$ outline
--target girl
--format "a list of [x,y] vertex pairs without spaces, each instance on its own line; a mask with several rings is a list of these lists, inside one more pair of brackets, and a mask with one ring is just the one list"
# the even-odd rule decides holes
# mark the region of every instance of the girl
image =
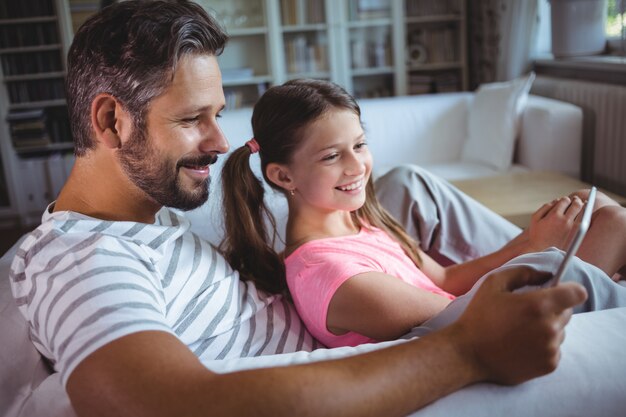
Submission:
[[[585,204],[578,194],[553,201],[538,210],[529,229],[498,251],[475,260],[445,268],[426,255],[377,201],[371,179],[372,161],[360,119],[360,109],[354,98],[337,85],[319,80],[294,80],[268,90],[255,105],[252,118],[254,138],[233,153],[225,163],[223,177],[226,237],[221,246],[228,261],[244,278],[256,281],[259,286],[273,293],[285,292],[287,285],[299,313],[312,334],[329,347],[344,346],[397,338],[442,311],[456,296],[466,293],[482,276],[513,258],[525,253],[541,251],[552,246],[563,248],[577,216]],[[268,185],[286,194],[289,209],[285,252],[280,255],[272,250],[276,229],[273,217],[263,202],[263,186],[249,168],[249,155],[259,152],[262,172]],[[617,256],[593,250],[593,240],[589,236],[577,256],[600,266],[610,277],[626,263],[626,234],[622,232],[621,240],[615,244]],[[626,211],[603,195],[594,214],[595,235],[610,228],[626,229]],[[264,216],[270,218],[271,236],[265,228]]]

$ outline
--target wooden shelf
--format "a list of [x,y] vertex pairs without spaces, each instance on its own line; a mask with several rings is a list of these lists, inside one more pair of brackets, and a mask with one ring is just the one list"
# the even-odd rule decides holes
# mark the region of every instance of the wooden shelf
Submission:
[[332,76],[331,75],[329,71],[316,71],[312,72],[306,72],[288,73],[288,75],[287,75],[289,79],[306,78],[323,79],[328,79]]
[[325,24],[306,24],[304,25],[293,25],[283,26],[282,29],[283,33],[304,32],[309,32],[322,31],[327,29],[329,27]]
[[410,65],[407,67],[409,71],[433,71],[444,70],[459,69],[463,67],[463,64],[459,62],[445,62],[441,63],[434,63],[416,64]]
[[446,2],[433,2],[418,0],[406,0],[403,19],[404,23],[404,35],[407,43],[404,57],[407,91],[417,94],[419,92],[430,93],[468,90],[467,41],[467,0],[450,0]]
[[450,14],[448,15],[421,16],[414,16],[406,17],[405,22],[408,24],[435,23],[458,22],[464,18],[462,16],[454,14]]
[[392,26],[392,18],[378,18],[376,19],[351,20],[347,25],[350,29],[359,28],[364,28],[380,26]]
[[41,52],[46,51],[59,50],[63,49],[61,44],[48,44],[46,45],[24,46],[5,48],[0,49],[0,54],[19,53]]
[[357,77],[376,75],[393,74],[395,70],[390,66],[385,66],[381,67],[361,68],[356,68],[352,69],[352,76]]
[[12,103],[9,105],[9,109],[12,110],[29,109],[60,106],[65,106],[67,103],[65,99],[56,99],[54,100],[37,101],[22,103]]
[[226,87],[242,86],[251,85],[255,85],[261,83],[271,82],[273,78],[269,75],[264,75],[260,76],[256,76],[249,78],[238,80],[223,81],[223,86]]
[[48,145],[44,145],[24,147],[15,148],[16,153],[21,156],[34,153],[53,152],[58,151],[73,150],[74,146],[73,142],[64,142],[60,143],[53,143]]
[[0,25],[15,25],[22,24],[39,23],[54,22],[58,20],[56,16],[36,16],[34,17],[30,17],[10,19],[0,19]]
[[265,35],[268,33],[268,29],[265,27],[256,27],[252,28],[227,28],[226,31],[230,37],[241,36],[248,36]]
[[28,74],[8,76],[5,76],[4,79],[5,82],[21,81],[26,81],[46,79],[59,78],[64,78],[66,74],[64,71],[60,71],[56,72],[49,72]]

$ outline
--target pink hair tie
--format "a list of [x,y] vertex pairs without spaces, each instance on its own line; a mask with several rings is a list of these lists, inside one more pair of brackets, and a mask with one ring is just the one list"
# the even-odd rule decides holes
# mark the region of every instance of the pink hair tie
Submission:
[[251,153],[255,153],[259,152],[260,148],[259,144],[258,143],[255,138],[252,138],[244,144],[250,149]]

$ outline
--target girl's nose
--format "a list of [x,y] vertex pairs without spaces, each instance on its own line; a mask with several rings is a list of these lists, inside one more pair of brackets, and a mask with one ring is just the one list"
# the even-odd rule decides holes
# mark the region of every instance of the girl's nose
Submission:
[[354,176],[359,175],[364,173],[365,169],[365,162],[362,156],[353,152],[351,152],[348,157],[347,163],[345,169],[345,174],[347,175]]

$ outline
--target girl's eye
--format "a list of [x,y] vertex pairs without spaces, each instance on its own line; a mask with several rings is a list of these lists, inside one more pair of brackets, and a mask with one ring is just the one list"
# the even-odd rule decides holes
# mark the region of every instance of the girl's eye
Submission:
[[332,153],[334,154],[331,154],[322,158],[323,161],[331,161],[337,157],[338,157],[338,154],[336,153]]
[[367,143],[365,142],[361,142],[356,145],[355,144],[355,149],[361,149],[367,146]]

